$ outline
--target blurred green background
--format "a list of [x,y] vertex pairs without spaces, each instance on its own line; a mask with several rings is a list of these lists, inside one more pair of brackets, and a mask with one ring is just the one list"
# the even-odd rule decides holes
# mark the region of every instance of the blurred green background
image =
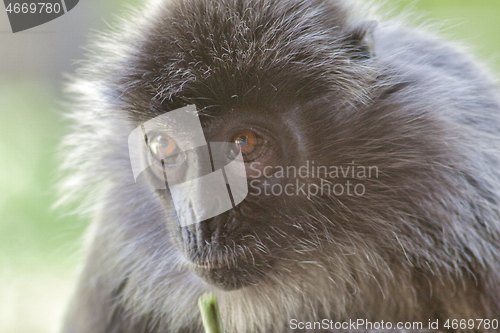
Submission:
[[[31,332],[36,333],[57,332],[63,313],[76,279],[78,266],[81,260],[81,245],[86,222],[73,217],[64,217],[64,212],[49,209],[55,200],[54,182],[56,178],[58,161],[55,153],[57,145],[65,129],[61,114],[64,110],[60,103],[63,98],[60,87],[64,81],[64,73],[73,73],[77,67],[75,61],[83,57],[87,37],[92,30],[105,30],[108,22],[113,22],[113,17],[123,11],[125,4],[138,4],[140,0],[112,1],[83,0],[74,9],[60,18],[41,26],[14,35],[10,30],[6,13],[0,4],[0,332],[19,333]],[[385,7],[394,10],[393,15],[405,11],[413,12],[414,23],[429,22],[439,28],[442,36],[459,41],[470,46],[475,55],[495,72],[500,74],[500,0],[423,0],[419,1],[397,0],[387,0]]]

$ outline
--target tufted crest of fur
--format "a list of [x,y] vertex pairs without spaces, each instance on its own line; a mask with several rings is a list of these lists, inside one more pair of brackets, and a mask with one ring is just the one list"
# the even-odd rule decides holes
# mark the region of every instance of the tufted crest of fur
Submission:
[[[72,121],[71,133],[64,138],[64,178],[61,184],[61,202],[81,202],[79,212],[93,217],[86,262],[63,332],[71,333],[201,332],[197,300],[204,292],[215,291],[218,297],[225,326],[230,332],[290,332],[289,320],[314,321],[326,318],[337,321],[361,318],[376,321],[423,321],[452,318],[494,318],[500,311],[500,97],[496,84],[467,56],[448,43],[393,22],[373,24],[372,18],[360,15],[366,8],[351,0],[172,0],[151,2],[122,20],[117,30],[98,36],[92,52],[67,89],[74,103],[68,116]],[[272,210],[274,217],[265,221],[274,227],[251,235],[259,245],[260,256],[274,259],[275,264],[259,268],[266,273],[257,284],[230,291],[219,290],[190,271],[188,260],[173,240],[176,217],[171,203],[149,189],[147,182],[134,183],[128,154],[127,139],[131,131],[143,121],[186,104],[196,104],[207,127],[229,113],[252,109],[283,120],[301,161],[314,161],[319,165],[346,165],[353,163],[378,167],[381,176],[365,181],[366,193],[362,198],[325,196],[303,201],[284,197],[258,205],[255,218]],[[255,254],[243,246],[226,249],[231,252],[243,252],[247,258]]]

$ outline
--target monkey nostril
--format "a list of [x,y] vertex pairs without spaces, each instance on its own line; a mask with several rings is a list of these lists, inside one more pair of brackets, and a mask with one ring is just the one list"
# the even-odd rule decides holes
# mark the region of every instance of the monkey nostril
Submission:
[[208,220],[191,225],[182,227],[180,227],[180,232],[182,241],[185,248],[190,253],[204,252],[206,248],[217,240],[217,221],[214,221],[214,218]]
[[194,226],[187,226],[183,227],[179,227],[178,229],[181,241],[185,251],[188,252],[188,253],[197,248],[197,244],[196,231],[194,230]]

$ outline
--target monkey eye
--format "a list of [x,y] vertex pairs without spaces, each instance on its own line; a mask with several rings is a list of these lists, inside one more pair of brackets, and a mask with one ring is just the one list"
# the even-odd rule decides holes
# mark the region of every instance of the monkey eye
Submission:
[[242,153],[245,162],[249,162],[254,160],[258,158],[263,154],[266,149],[266,141],[261,138],[258,134],[250,130],[243,130],[234,134],[231,140],[233,142],[238,146]]
[[174,139],[169,136],[165,134],[158,134],[150,141],[149,148],[151,153],[154,158],[158,161],[164,160],[165,164],[177,164],[183,161],[183,157]]

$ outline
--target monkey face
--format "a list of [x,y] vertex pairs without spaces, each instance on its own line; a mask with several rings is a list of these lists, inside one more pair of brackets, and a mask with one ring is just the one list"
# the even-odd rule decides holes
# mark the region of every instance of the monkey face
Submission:
[[[296,24],[303,25],[296,36],[282,35],[280,27],[268,28],[272,35],[232,25],[215,25],[216,31],[195,32],[197,24],[186,12],[174,8],[159,28],[146,34],[138,43],[142,52],[133,55],[129,61],[134,64],[124,75],[117,76],[118,96],[123,99],[137,125],[165,113],[189,105],[196,105],[206,142],[227,142],[238,146],[245,163],[249,192],[246,198],[227,211],[195,224],[184,226],[175,219],[168,219],[168,225],[177,248],[187,260],[191,270],[211,283],[228,290],[259,283],[265,279],[292,271],[289,266],[319,260],[317,253],[325,250],[349,253],[345,248],[346,228],[367,231],[370,227],[353,219],[347,226],[339,227],[352,213],[350,206],[359,204],[353,197],[339,198],[332,194],[333,189],[317,191],[331,186],[330,166],[348,166],[363,139],[353,137],[367,134],[356,129],[361,127],[362,107],[374,75],[363,39],[368,28],[341,28],[345,22],[335,21],[339,9],[332,4],[327,9],[332,19],[324,22],[324,32],[311,42],[317,47],[296,49],[293,41],[318,22],[297,20]],[[152,136],[153,158],[172,154],[177,147],[167,133],[158,132]],[[168,189],[157,192],[167,216],[172,216],[172,197]],[[265,20],[259,26],[274,25],[268,17],[246,17],[242,24],[255,25],[254,19]],[[298,175],[298,169],[314,165],[326,167],[318,172],[305,171]],[[150,182],[162,180],[161,171],[148,176]],[[178,154],[172,164],[181,163],[184,157]],[[220,44],[214,44],[213,36],[221,36]],[[343,187],[351,176],[350,172],[343,181]],[[309,191],[314,184],[314,195]],[[347,124],[346,118],[356,125]],[[351,243],[348,248],[358,246]]]
[[[236,106],[227,110],[206,110],[200,113],[201,127],[207,142],[226,142],[234,145],[244,164],[248,193],[244,199],[233,203],[233,207],[222,213],[195,223],[184,223],[185,217],[177,209],[177,217],[167,221],[174,243],[187,261],[189,269],[207,281],[225,290],[231,290],[252,284],[258,284],[268,278],[268,274],[277,275],[290,270],[290,266],[302,261],[318,260],[318,252],[325,250],[327,243],[334,251],[336,238],[341,243],[343,228],[336,228],[331,215],[336,211],[339,219],[347,211],[341,208],[343,200],[334,196],[330,187],[335,177],[329,173],[327,167],[340,162],[349,168],[344,157],[330,153],[328,147],[324,147],[323,140],[332,138],[332,126],[317,126],[315,117],[311,117],[311,111],[320,109],[322,114],[331,112],[326,105],[305,105],[299,106],[288,106],[282,110],[257,106],[250,108]],[[195,172],[204,175],[213,171],[203,169],[210,164],[208,157],[199,164],[202,153],[198,147],[196,160],[189,157],[191,153],[184,150],[165,124],[147,134],[148,144],[144,152],[150,160],[155,160],[147,173],[151,187],[158,189],[158,182],[167,182],[166,188],[156,191],[167,216],[172,216],[174,196],[172,187],[186,179],[186,165],[193,162]],[[311,126],[316,126],[318,136],[306,138],[305,134]],[[348,172],[348,178],[354,177],[354,173]],[[210,195],[219,195],[215,190]],[[212,165],[214,152],[212,147]],[[205,197],[198,197],[203,202]]]
[[[255,117],[258,112],[232,109],[227,112],[218,114],[216,118],[202,115],[204,135],[209,138],[210,152],[205,145],[188,151],[183,146],[197,146],[191,142],[181,143],[187,141],[197,141],[195,135],[191,138],[181,138],[189,131],[186,127],[178,131],[182,135],[174,135],[175,130],[161,122],[172,122],[181,127],[182,121],[173,121],[171,115],[175,115],[183,110],[167,113],[165,119],[157,116],[154,120],[157,125],[155,130],[150,121],[140,126],[146,138],[145,159],[149,159],[148,179],[152,187],[160,189],[164,180],[167,185],[165,189],[157,191],[164,208],[168,212],[172,207],[172,200],[176,206],[177,218],[169,222],[178,248],[189,262],[189,267],[198,275],[224,289],[234,289],[245,285],[258,283],[273,266],[274,260],[279,257],[280,245],[269,236],[277,231],[292,236],[293,232],[281,230],[289,227],[285,213],[275,208],[282,207],[284,198],[275,195],[271,197],[262,191],[264,185],[282,186],[285,180],[273,177],[274,168],[284,165],[286,156],[297,156],[296,139],[292,136],[285,138],[287,130],[278,117],[271,123],[261,116]],[[207,195],[214,198],[220,194],[216,188],[207,188],[209,192],[201,193],[187,202],[185,198],[193,195],[190,191],[197,192],[197,187],[187,188],[181,195],[176,192],[179,184],[183,184],[190,179],[201,180],[215,173],[209,166],[225,165],[224,177],[228,178],[228,163],[218,161],[215,156],[239,156],[243,168],[245,192],[237,193],[237,189],[232,182],[226,183],[230,191],[233,207],[222,213],[207,215],[207,205],[219,205],[219,201],[207,202]],[[233,144],[230,149],[218,153],[215,142]],[[208,218],[187,221],[191,211],[196,215],[205,214]],[[247,182],[252,184],[254,191],[248,195]],[[194,207],[201,205],[202,212]],[[186,206],[187,210],[180,207]]]

